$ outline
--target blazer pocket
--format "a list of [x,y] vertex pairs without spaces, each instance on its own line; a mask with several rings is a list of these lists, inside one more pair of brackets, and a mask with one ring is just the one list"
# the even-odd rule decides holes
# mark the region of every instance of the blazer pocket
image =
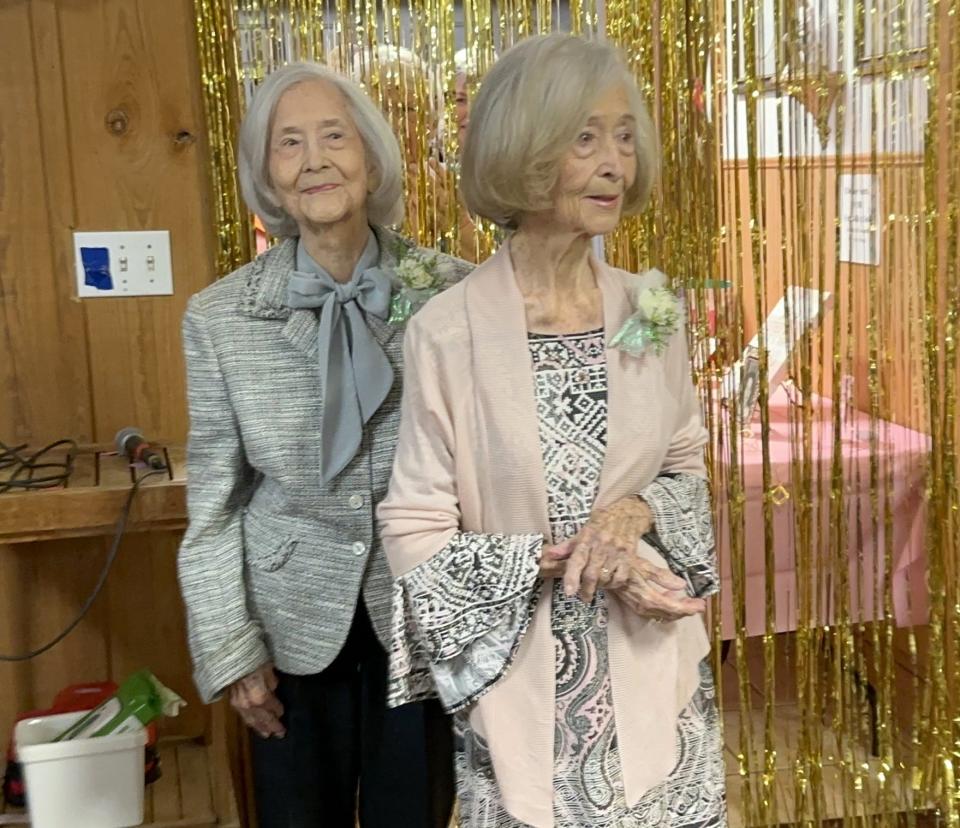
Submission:
[[258,569],[269,572],[277,571],[286,564],[295,551],[298,543],[298,537],[290,533],[289,527],[282,518],[267,516],[248,511],[243,518],[245,557],[248,563]]

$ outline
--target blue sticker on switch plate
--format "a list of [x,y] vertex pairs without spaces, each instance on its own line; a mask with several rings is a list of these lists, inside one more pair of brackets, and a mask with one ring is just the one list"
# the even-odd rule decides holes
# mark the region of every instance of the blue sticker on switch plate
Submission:
[[114,286],[110,270],[109,249],[105,247],[80,247],[82,265],[84,269],[84,281],[86,285],[99,290],[113,290]]

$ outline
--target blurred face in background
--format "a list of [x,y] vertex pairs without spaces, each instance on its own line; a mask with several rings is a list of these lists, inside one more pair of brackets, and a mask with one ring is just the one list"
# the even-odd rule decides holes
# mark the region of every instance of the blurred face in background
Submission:
[[[383,107],[391,122],[397,130],[406,161],[410,164],[418,164],[423,154],[423,145],[427,145],[432,137],[431,125],[432,119],[429,112],[425,113],[425,134],[418,140],[418,132],[421,122],[419,111],[423,106],[430,107],[430,100],[425,81],[418,77],[417,70],[411,65],[395,63],[381,66],[381,83]],[[422,105],[418,101],[417,88],[419,83],[423,86],[425,99]]]
[[457,73],[455,80],[455,93],[454,102],[459,145],[462,147],[465,139],[467,128],[469,124],[469,103],[468,80],[466,74],[462,73]]

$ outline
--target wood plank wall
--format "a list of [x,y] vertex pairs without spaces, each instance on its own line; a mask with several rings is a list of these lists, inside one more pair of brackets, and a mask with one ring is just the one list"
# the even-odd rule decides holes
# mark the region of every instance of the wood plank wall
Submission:
[[[179,322],[188,297],[212,281],[212,239],[202,105],[191,0],[5,0],[0,3],[0,441],[37,445],[68,436],[80,441],[111,441],[118,428],[135,424],[154,437],[182,442],[187,428]],[[194,694],[186,650],[182,607],[175,575],[176,534],[132,535],[126,541],[103,594],[75,632],[54,650],[24,665],[0,664],[0,744],[5,745],[15,712],[48,704],[56,691],[70,682],[122,677],[140,666],[149,666],[191,702],[180,718],[165,724],[165,732],[193,736],[205,731],[209,717]],[[95,581],[108,549],[105,539],[85,539],[0,547],[0,652],[21,651],[41,644],[73,617]],[[175,294],[168,297],[75,300],[71,231],[165,229],[171,232]],[[108,129],[109,120],[126,122],[120,135]]]
[[[901,217],[881,232],[880,265],[840,264],[840,292],[813,340],[813,388],[831,396],[834,314],[840,313],[841,331],[837,345],[849,360],[857,408],[870,411],[869,369],[873,342],[879,350],[877,370],[881,417],[919,429],[924,429],[922,300],[924,276],[920,254],[924,230],[922,221],[910,222],[904,217],[920,212],[923,198],[923,160],[917,156],[883,156],[874,170],[870,159],[845,158],[841,168],[833,157],[801,167],[780,167],[776,159],[760,160],[761,216],[766,236],[763,262],[762,294],[765,313],[769,313],[783,294],[785,279],[794,284],[825,282],[824,289],[834,294],[836,197],[837,176],[842,173],[877,173],[883,222],[891,214]],[[723,165],[723,220],[730,229],[729,241],[722,250],[725,273],[740,289],[738,300],[742,302],[745,342],[757,332],[756,289],[748,228],[750,217],[748,170],[744,162],[728,162]],[[806,205],[806,227],[798,223],[799,204]],[[875,324],[875,339],[871,342],[870,323]],[[781,191],[787,224],[781,215]],[[736,238],[737,219],[740,223],[740,242]],[[818,362],[821,345],[824,363]],[[798,247],[807,251],[798,257]]]

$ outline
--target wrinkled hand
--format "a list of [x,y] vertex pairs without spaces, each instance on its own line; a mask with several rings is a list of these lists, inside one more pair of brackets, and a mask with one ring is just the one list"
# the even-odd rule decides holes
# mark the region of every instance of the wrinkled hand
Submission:
[[630,496],[619,500],[609,508],[595,512],[577,535],[566,542],[544,549],[541,572],[547,567],[560,572],[564,580],[565,593],[569,596],[579,593],[582,600],[590,603],[599,587],[611,593],[637,615],[661,621],[676,620],[685,616],[706,612],[705,600],[688,596],[685,581],[668,570],[641,557],[636,550],[637,543],[653,526],[652,514],[647,504],[638,497]]
[[616,588],[606,587],[635,614],[659,621],[673,621],[687,616],[705,612],[706,604],[703,599],[690,597],[686,591],[686,585],[683,579],[637,555],[625,584]]
[[631,566],[637,558],[636,545],[643,535],[651,529],[653,522],[649,506],[638,497],[628,495],[606,509],[595,511],[579,533],[572,538],[546,551],[545,555],[557,560],[567,559],[564,576],[564,590],[568,597],[578,593],[584,602],[591,602],[598,587],[615,591],[625,586],[630,578]]
[[249,675],[233,683],[229,690],[230,703],[240,716],[244,723],[264,738],[275,736],[282,738],[287,731],[281,721],[283,706],[275,694],[278,682],[272,663],[266,663]]
[[541,578],[562,578],[566,569],[569,552],[559,547],[544,545],[541,556],[539,573]]

